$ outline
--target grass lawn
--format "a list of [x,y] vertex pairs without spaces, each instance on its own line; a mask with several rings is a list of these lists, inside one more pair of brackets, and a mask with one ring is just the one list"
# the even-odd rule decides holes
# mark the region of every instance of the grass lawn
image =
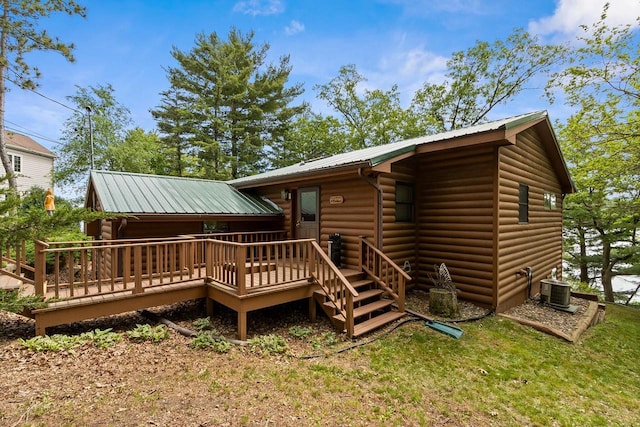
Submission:
[[[431,404],[436,406],[444,416],[465,424],[520,425],[615,425],[628,426],[640,424],[640,310],[608,305],[606,322],[588,330],[579,343],[572,345],[498,317],[493,317],[464,326],[465,332],[461,340],[454,340],[421,328],[403,328],[387,337],[359,351],[360,355],[368,359],[374,377],[384,380],[375,390],[388,398],[390,405],[397,401],[402,416],[415,420],[414,404]],[[417,418],[417,422],[429,424],[429,420]],[[396,423],[393,416],[389,416],[389,423]]]
[[494,315],[480,321],[461,325],[465,332],[459,341],[425,327],[423,322],[408,322],[375,341],[338,354],[331,351],[344,346],[324,348],[324,357],[303,358],[298,350],[295,355],[256,354],[238,346],[223,354],[191,348],[185,337],[174,335],[159,343],[135,344],[124,340],[108,348],[81,348],[73,354],[33,352],[6,341],[0,349],[0,384],[15,398],[0,401],[0,421],[12,425],[348,425],[367,425],[569,426],[640,426],[640,309],[608,305],[606,322],[589,329],[574,345]]

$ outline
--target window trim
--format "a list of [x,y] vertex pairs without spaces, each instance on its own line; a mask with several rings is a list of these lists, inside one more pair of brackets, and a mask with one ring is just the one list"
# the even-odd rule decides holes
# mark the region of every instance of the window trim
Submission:
[[[19,173],[22,172],[23,155],[8,153],[10,163],[11,163],[15,173]],[[17,169],[15,163],[16,165],[15,159],[19,159]]]
[[[395,221],[403,223],[415,223],[415,186],[413,183],[403,182],[396,182],[395,195],[395,201],[396,205],[395,212]],[[410,200],[408,201],[399,200],[399,194],[398,187],[404,187],[409,190],[407,194],[410,194]],[[398,207],[400,206],[404,206],[408,207],[409,217],[404,216],[400,217]]]

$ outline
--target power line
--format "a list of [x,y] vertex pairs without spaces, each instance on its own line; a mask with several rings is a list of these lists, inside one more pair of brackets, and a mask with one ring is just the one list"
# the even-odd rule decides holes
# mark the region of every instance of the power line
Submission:
[[[17,133],[21,135],[25,135],[33,137],[42,139],[46,141],[48,141],[57,145],[65,145],[62,143],[54,139],[48,138],[45,136],[43,136],[33,132],[26,132],[22,130],[12,128],[5,126],[5,129],[11,132]],[[19,125],[18,125],[20,127],[24,127]]]
[[[30,91],[41,97],[59,105],[72,111],[77,112],[83,114],[83,111],[77,109],[73,107],[71,107],[61,102],[50,97],[39,92],[34,89],[28,88],[21,88],[21,89]],[[6,75],[4,78],[18,87],[20,87],[20,85],[8,77]]]
[[30,136],[34,136],[38,138],[43,139],[46,141],[53,142],[54,144],[63,145],[57,140],[47,136],[45,136],[19,124],[11,121],[11,120],[4,119],[5,123],[10,123],[14,126],[24,129],[24,131],[18,131],[16,132],[27,134]]

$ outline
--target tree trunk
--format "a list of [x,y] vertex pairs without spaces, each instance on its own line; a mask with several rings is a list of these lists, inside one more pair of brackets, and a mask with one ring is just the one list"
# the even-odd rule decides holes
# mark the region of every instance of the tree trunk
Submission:
[[[18,187],[12,164],[9,159],[6,145],[5,136],[4,120],[5,114],[5,101],[6,85],[5,81],[7,46],[7,29],[3,26],[0,36],[0,160],[6,172],[6,175],[9,175],[9,187],[17,191]],[[8,22],[8,9],[3,1],[3,22]]]
[[611,246],[609,242],[605,241],[603,243],[602,261],[601,276],[601,280],[604,292],[605,300],[607,302],[614,302],[614,296],[612,284],[612,278],[613,276],[612,271],[613,265],[611,262]]
[[580,253],[579,263],[580,275],[580,282],[585,283],[589,283],[588,267],[587,260],[586,240],[585,233],[584,229],[580,226],[578,226],[578,230]]

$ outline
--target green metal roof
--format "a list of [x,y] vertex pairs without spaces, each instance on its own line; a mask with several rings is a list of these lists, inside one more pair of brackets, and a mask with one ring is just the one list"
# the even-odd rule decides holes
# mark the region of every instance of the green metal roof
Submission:
[[266,215],[278,215],[282,213],[277,206],[266,200],[239,191],[225,182],[177,177],[104,171],[91,171],[89,191],[93,188],[104,212],[139,214],[215,215],[253,216]]
[[471,135],[503,129],[507,130],[516,126],[548,117],[546,111],[539,111],[525,114],[441,133],[396,142],[379,146],[370,147],[349,152],[303,162],[263,173],[236,179],[228,182],[234,185],[243,186],[268,182],[282,178],[311,173],[316,171],[353,166],[354,167],[373,167],[393,158],[415,150],[420,145],[433,143]]

